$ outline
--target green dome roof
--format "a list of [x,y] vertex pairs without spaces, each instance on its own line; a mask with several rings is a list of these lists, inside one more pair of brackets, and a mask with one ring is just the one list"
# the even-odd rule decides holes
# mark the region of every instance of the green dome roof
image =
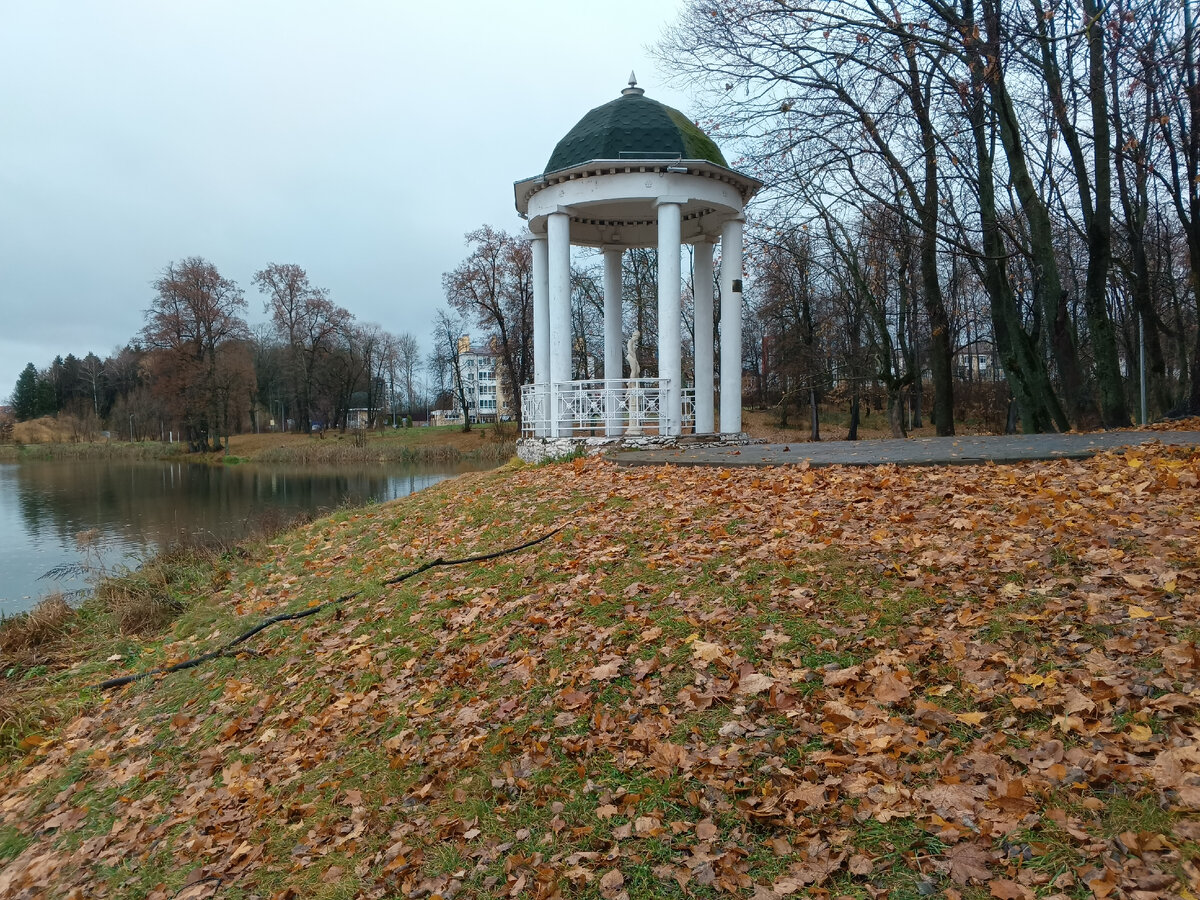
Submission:
[[550,173],[598,159],[681,159],[704,160],[729,168],[722,153],[712,140],[681,112],[644,96],[641,89],[630,85],[619,98],[589,111],[556,146],[544,171]]

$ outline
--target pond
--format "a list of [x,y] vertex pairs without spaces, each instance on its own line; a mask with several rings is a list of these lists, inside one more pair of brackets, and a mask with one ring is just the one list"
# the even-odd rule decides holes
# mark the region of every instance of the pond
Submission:
[[[340,506],[397,499],[459,474],[490,467],[485,464],[459,463],[345,468],[262,467],[254,465],[219,466],[173,461],[45,461],[0,464],[0,617],[27,610],[48,593],[80,591],[88,586],[85,568],[134,566],[167,544],[213,538],[236,540],[254,532],[262,523],[306,512],[317,515]],[[44,577],[57,569],[59,577]]]

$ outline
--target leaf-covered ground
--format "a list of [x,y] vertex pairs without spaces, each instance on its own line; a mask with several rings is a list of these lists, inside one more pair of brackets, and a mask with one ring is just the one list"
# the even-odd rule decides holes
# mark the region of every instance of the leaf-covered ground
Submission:
[[[340,514],[289,534],[240,566],[177,625],[170,639],[67,674],[79,684],[192,656],[227,640],[264,617],[362,588],[361,597],[301,622],[278,624],[248,644],[248,653],[92,699],[85,715],[26,741],[27,754],[0,769],[0,896],[89,898],[624,897],[1191,897],[1200,873],[1200,653],[1200,453],[1152,446],[1081,462],[931,469],[622,469],[596,460],[467,476],[398,502]],[[432,571],[389,589],[378,583],[424,561],[514,545],[561,523],[568,527],[546,543],[487,563]]]

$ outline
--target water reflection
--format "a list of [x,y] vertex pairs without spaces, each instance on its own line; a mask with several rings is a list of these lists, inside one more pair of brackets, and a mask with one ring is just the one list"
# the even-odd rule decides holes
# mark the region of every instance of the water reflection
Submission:
[[[344,503],[355,504],[399,498],[477,466],[453,465],[324,469],[205,465],[179,462],[35,462],[0,465],[0,614],[9,614],[30,607],[37,598],[55,589],[76,589],[84,586],[81,577],[53,583],[37,579],[53,567],[82,562],[90,552],[106,565],[130,563],[177,539],[211,535],[234,539],[244,536],[264,516],[303,511],[319,513]],[[79,534],[97,531],[89,547],[80,547]]]

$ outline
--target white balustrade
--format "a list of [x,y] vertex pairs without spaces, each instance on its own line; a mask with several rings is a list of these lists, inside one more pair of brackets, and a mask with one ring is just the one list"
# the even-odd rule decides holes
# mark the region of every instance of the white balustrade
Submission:
[[[653,435],[659,433],[661,409],[668,393],[669,379],[640,378],[634,379],[571,381],[552,384],[528,384],[522,386],[522,436],[527,437],[620,436]],[[695,420],[695,389],[685,389],[682,393],[684,427],[689,430]]]

